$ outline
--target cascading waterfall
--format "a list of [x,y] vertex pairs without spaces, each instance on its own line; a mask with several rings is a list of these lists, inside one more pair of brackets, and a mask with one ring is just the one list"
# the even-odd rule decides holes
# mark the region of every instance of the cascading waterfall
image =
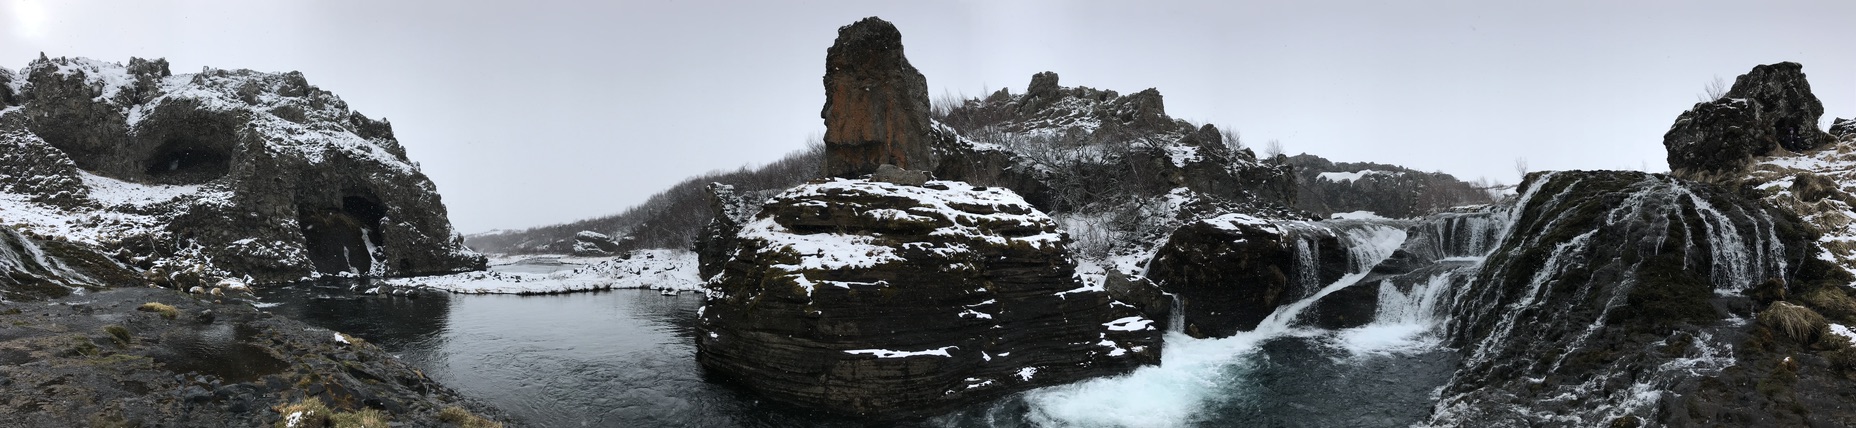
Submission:
[[[1180,333],[1184,323],[1181,299],[1174,298],[1162,365],[1145,367],[1127,375],[1029,391],[1022,397],[1031,409],[1028,418],[1033,425],[1047,426],[1191,426],[1209,402],[1226,396],[1231,385],[1240,384],[1247,371],[1239,362],[1257,351],[1262,343],[1274,338],[1319,331],[1296,327],[1293,321],[1321,298],[1357,282],[1400,247],[1407,237],[1401,223],[1382,224],[1314,225],[1297,222],[1296,227],[1324,227],[1335,233],[1350,255],[1350,272],[1326,286],[1306,286],[1303,299],[1278,307],[1253,330],[1218,339],[1195,339]],[[1317,231],[1299,230],[1308,234],[1296,240],[1295,280],[1300,284],[1319,281]]]

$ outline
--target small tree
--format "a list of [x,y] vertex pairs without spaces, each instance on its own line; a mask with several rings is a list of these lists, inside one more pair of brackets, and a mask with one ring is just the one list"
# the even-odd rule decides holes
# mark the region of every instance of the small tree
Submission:
[[1235,152],[1243,149],[1244,147],[1242,143],[1240,133],[1233,127],[1227,126],[1219,128],[1224,145],[1232,151]]
[[1266,145],[1264,153],[1266,158],[1275,158],[1284,154],[1284,150],[1282,145],[1278,139],[1270,139]]
[[1525,180],[1526,176],[1529,171],[1529,167],[1527,159],[1524,157],[1518,157],[1514,159],[1514,167],[1521,180]]
[[1704,86],[1704,91],[1698,95],[1699,102],[1712,102],[1724,98],[1729,90],[1729,86],[1721,77],[1717,75],[1708,84]]

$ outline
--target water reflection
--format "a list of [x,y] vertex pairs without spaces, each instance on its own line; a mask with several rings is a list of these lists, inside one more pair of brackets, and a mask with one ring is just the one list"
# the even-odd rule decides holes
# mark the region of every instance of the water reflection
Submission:
[[279,305],[267,310],[364,338],[416,366],[437,381],[501,409],[529,425],[549,427],[600,426],[719,426],[783,427],[792,426],[864,426],[858,422],[761,401],[734,387],[705,379],[693,357],[695,314],[702,297],[691,292],[669,297],[650,290],[626,290],[546,296],[469,295],[422,294],[415,297],[360,296],[348,291],[350,284],[323,282],[268,289],[259,294],[262,302]]

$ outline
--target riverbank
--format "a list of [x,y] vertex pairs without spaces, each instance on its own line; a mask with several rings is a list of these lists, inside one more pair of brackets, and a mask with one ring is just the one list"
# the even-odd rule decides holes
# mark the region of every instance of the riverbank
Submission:
[[399,289],[427,288],[462,294],[496,294],[541,295],[620,289],[651,289],[675,292],[701,290],[703,282],[698,273],[696,254],[688,250],[648,249],[611,257],[577,257],[557,255],[542,255],[517,257],[501,256],[494,259],[488,270],[444,275],[387,279],[385,283]]
[[449,427],[464,413],[505,420],[497,411],[467,399],[364,340],[256,309],[249,301],[236,298],[216,299],[162,289],[122,288],[33,302],[13,302],[0,306],[0,414],[11,415],[0,426],[144,426],[157,423],[172,426],[273,426],[295,413],[300,423],[307,416],[291,406],[314,399],[351,417],[362,414],[403,427]]

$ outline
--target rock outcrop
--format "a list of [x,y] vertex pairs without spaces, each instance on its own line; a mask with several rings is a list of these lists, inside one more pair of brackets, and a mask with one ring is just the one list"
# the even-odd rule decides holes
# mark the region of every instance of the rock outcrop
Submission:
[[110,258],[79,245],[58,241],[44,241],[26,236],[4,225],[0,225],[0,273],[0,302],[32,301],[66,296],[71,294],[97,290],[116,285],[134,283],[140,278],[134,271]]
[[1821,102],[1810,92],[1810,86],[1799,64],[1785,62],[1758,66],[1747,74],[1738,77],[1730,90],[1720,99],[1696,104],[1694,108],[1682,114],[1663,138],[1668,154],[1667,161],[1674,173],[1693,176],[1740,172],[1751,163],[1753,157],[1770,155],[1779,150],[1800,152],[1816,148],[1831,141],[1831,137],[1816,127],[1823,112]]
[[1072,210],[1108,200],[1157,197],[1182,187],[1202,195],[1242,204],[1287,206],[1295,203],[1295,181],[1289,166],[1258,159],[1253,151],[1225,141],[1223,134],[1213,125],[1198,126],[1166,116],[1162,95],[1152,88],[1125,96],[1111,90],[1058,86],[1058,74],[1044,71],[1034,76],[1025,94],[1015,95],[1003,90],[984,99],[975,99],[950,107],[944,118],[936,151],[940,160],[935,177],[1011,188],[1048,210]]
[[[356,338],[255,309],[249,301],[227,298],[221,303],[176,291],[134,287],[114,289],[29,304],[0,304],[0,367],[0,412],[5,426],[168,426],[221,427],[298,426],[283,422],[298,410],[284,406],[316,400],[335,412],[373,411],[396,427],[455,427],[440,418],[441,411],[499,415],[426,377],[411,364]],[[315,415],[297,415],[304,420],[321,420]]]
[[1388,218],[1418,218],[1454,207],[1494,203],[1495,199],[1486,190],[1441,172],[1425,172],[1390,164],[1335,162],[1309,153],[1286,158],[1296,173],[1296,207],[1325,218],[1337,213],[1369,212]]
[[453,232],[434,184],[407,157],[386,121],[371,119],[349,109],[341,99],[308,83],[301,74],[208,69],[196,74],[172,74],[164,60],[131,59],[127,65],[77,58],[41,58],[23,69],[17,107],[0,116],[0,145],[13,147],[0,158],[0,188],[34,202],[14,209],[29,211],[40,221],[22,227],[143,260],[143,268],[204,266],[211,276],[248,276],[259,282],[289,281],[320,274],[405,275],[479,269],[485,259],[463,247]]
[[1176,230],[1149,263],[1147,277],[1166,291],[1183,300],[1184,331],[1196,337],[1227,337],[1239,331],[1253,330],[1277,307],[1312,295],[1323,286],[1340,278],[1346,271],[1347,251],[1332,233],[1310,224],[1295,221],[1284,224],[1240,214],[1226,215],[1190,223]]
[[1840,140],[1845,140],[1856,139],[1856,119],[1845,119],[1839,118],[1834,121],[1829,129],[1828,133],[1833,137]]
[[607,235],[591,231],[582,231],[575,234],[572,254],[577,256],[596,257],[612,255],[620,251],[620,246],[617,241]]
[[840,28],[838,37],[827,53],[824,83],[827,99],[821,114],[827,130],[823,138],[829,153],[824,164],[825,176],[852,178],[875,172],[878,165],[891,164],[905,169],[933,171],[936,163],[931,151],[929,107],[926,80],[905,58],[900,33],[892,23],[873,17]]
[[921,187],[857,180],[835,179],[799,186],[773,198],[739,233],[739,246],[718,278],[712,280],[698,323],[697,358],[706,369],[733,379],[768,398],[830,411],[882,418],[928,415],[960,405],[1034,387],[1123,372],[1158,361],[1161,332],[1132,305],[1114,304],[1104,288],[1087,286],[1078,278],[1057,223],[1007,189],[976,187],[961,182],[931,181]]
[[1558,423],[1583,426],[1696,425],[1727,424],[1804,426],[1831,422],[1834,414],[1799,409],[1830,409],[1843,404],[1836,396],[1852,390],[1827,370],[1808,374],[1798,367],[1825,370],[1824,355],[1799,351],[1762,325],[1747,323],[1771,297],[1829,290],[1840,293],[1850,278],[1816,256],[1815,235],[1788,213],[1709,185],[1657,174],[1575,171],[1531,174],[1508,214],[1511,221],[1473,278],[1457,292],[1449,332],[1451,344],[1464,352],[1463,366],[1442,390],[1433,424],[1474,426]]

